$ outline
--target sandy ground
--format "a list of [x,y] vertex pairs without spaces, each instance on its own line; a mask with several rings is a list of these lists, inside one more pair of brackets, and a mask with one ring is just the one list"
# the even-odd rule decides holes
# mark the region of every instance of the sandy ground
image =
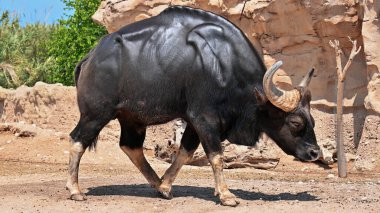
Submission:
[[[175,182],[173,189],[174,197],[171,201],[162,199],[154,189],[149,186],[143,177],[119,148],[116,138],[112,140],[101,137],[96,152],[86,152],[81,163],[80,174],[80,183],[87,196],[87,201],[79,202],[68,200],[69,192],[65,190],[69,143],[67,138],[52,130],[39,130],[36,137],[17,137],[11,132],[0,132],[0,212],[180,212],[312,212],[379,212],[380,206],[380,173],[375,171],[363,173],[358,173],[350,169],[349,177],[344,179],[338,178],[336,165],[330,167],[319,164],[298,162],[291,157],[281,158],[279,165],[273,170],[260,170],[252,168],[225,170],[225,174],[231,191],[241,199],[240,205],[236,208],[221,206],[217,198],[213,196],[213,188],[214,184],[211,167],[204,167],[184,166]],[[169,164],[150,157],[147,158],[159,175],[162,175]]]

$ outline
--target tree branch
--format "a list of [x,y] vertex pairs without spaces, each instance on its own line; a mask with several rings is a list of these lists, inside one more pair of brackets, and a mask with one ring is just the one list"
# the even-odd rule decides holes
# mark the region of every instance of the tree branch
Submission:
[[339,46],[339,42],[340,41],[336,40],[335,39],[333,43],[331,40],[329,42],[330,46],[334,48],[335,49],[336,59],[336,63],[337,63],[336,67],[336,71],[337,73],[338,79],[341,79],[342,77],[342,69],[341,56],[342,52]]
[[356,48],[357,42],[356,40],[352,41],[350,37],[348,37],[351,42],[352,42],[353,46],[348,60],[342,72],[342,78],[339,80],[344,81],[345,79],[346,73],[352,62],[354,57],[360,52],[361,48],[361,47],[360,45],[358,49],[357,46]]

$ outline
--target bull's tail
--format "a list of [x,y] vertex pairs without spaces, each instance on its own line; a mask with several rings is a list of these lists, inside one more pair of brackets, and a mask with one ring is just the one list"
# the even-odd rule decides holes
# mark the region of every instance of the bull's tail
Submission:
[[77,87],[78,81],[82,67],[82,66],[90,57],[95,48],[94,48],[77,64],[74,70],[75,84]]
[[82,64],[86,61],[87,61],[88,57],[84,58],[76,65],[74,72],[75,78],[75,84],[77,87],[78,80],[80,73]]

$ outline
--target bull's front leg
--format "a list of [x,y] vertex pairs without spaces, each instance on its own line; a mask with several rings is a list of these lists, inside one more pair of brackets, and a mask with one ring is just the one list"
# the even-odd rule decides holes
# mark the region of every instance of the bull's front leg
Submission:
[[[219,197],[222,205],[231,206],[237,206],[240,202],[235,195],[230,192],[225,181],[223,173],[223,154],[221,142],[220,138],[221,132],[220,128],[222,125],[218,122],[219,118],[218,113],[213,113],[212,111],[208,111],[204,113],[198,112],[199,111],[188,110],[187,114],[190,120],[190,122],[196,131],[206,154],[212,167],[215,181],[215,195]],[[195,107],[196,110],[200,108]],[[198,106],[197,104],[194,106]]]
[[223,171],[223,156],[221,151],[213,152],[209,152],[205,150],[213,170],[215,182],[215,195],[218,196],[222,204],[222,205],[229,206],[237,206],[240,202],[233,193],[230,192],[224,178]]

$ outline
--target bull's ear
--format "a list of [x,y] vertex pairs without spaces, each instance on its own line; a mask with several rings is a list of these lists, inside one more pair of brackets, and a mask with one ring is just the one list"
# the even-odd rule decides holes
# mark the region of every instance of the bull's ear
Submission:
[[302,105],[310,105],[311,99],[312,99],[310,89],[309,91],[308,89],[304,91],[302,97]]
[[268,100],[264,93],[260,91],[256,88],[255,87],[254,91],[256,99],[258,103],[258,105],[262,105],[266,104],[266,103]]

